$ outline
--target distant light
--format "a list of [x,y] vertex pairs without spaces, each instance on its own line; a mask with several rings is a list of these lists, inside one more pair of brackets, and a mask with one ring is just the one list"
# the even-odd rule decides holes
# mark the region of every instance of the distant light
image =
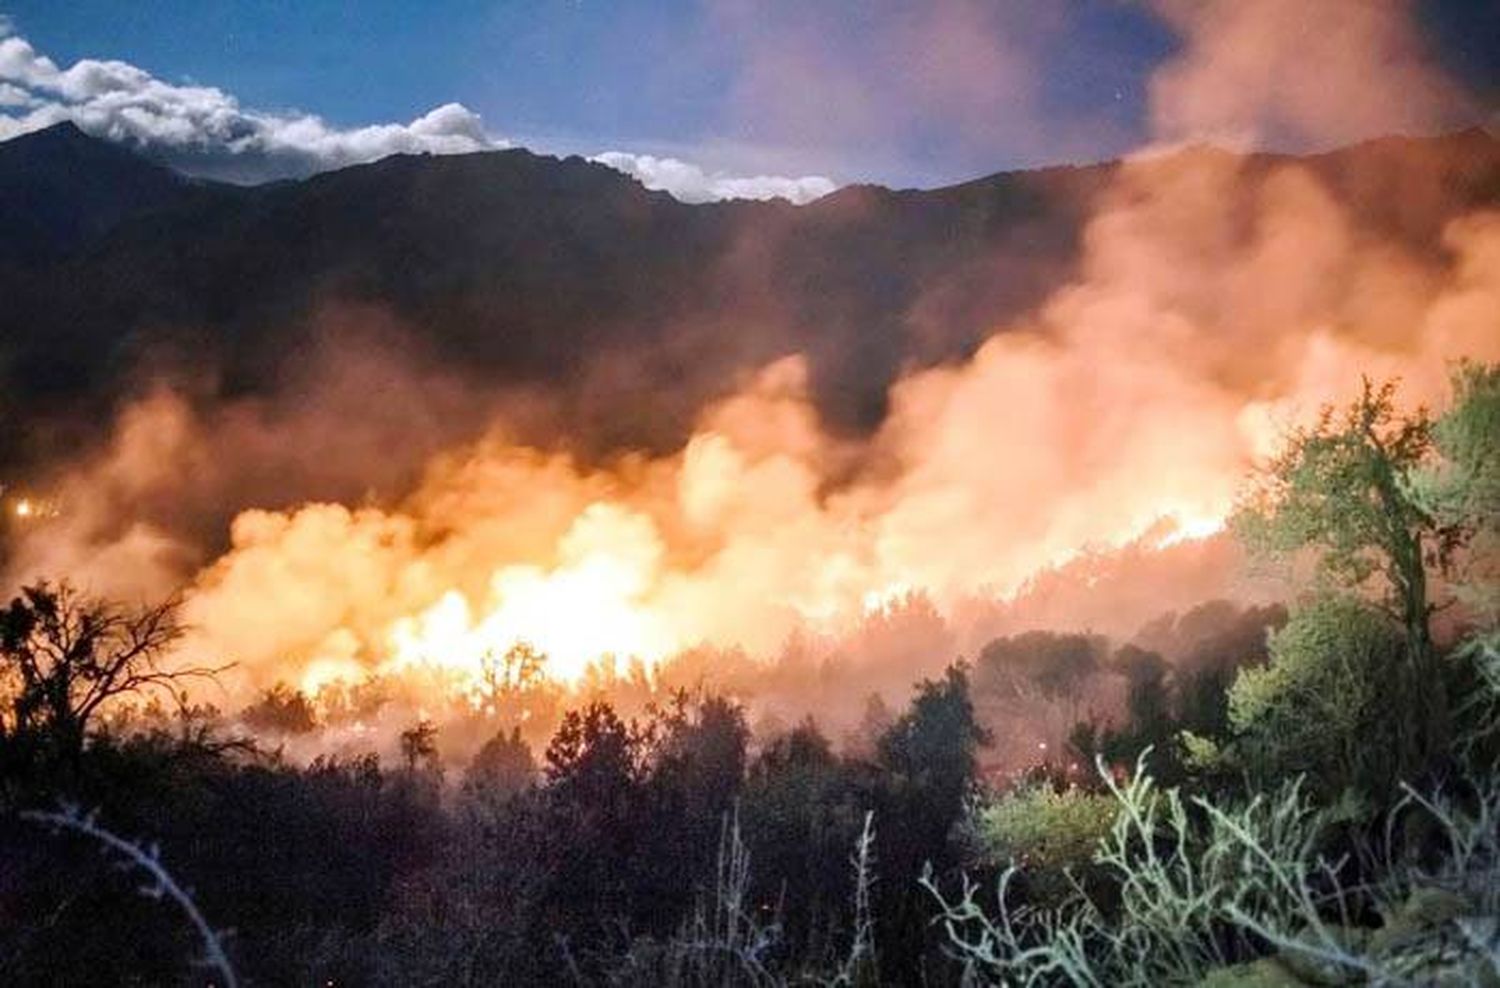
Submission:
[[1038,749],[1044,751],[1047,749],[1047,742],[1038,742]]
[[20,499],[15,506],[15,513],[18,517],[25,518],[30,517],[33,512],[33,508],[29,499]]

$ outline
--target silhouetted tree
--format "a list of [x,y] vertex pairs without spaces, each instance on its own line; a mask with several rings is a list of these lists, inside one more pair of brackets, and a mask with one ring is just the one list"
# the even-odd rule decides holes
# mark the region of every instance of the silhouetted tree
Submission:
[[501,731],[483,745],[473,758],[465,774],[464,783],[467,788],[489,794],[507,796],[517,793],[533,783],[537,774],[535,762],[529,747],[521,736],[519,727],[513,727],[509,733]]
[[975,684],[978,691],[1018,700],[1034,699],[1063,705],[1068,714],[1068,723],[1076,722],[1085,685],[1099,670],[1108,654],[1108,641],[1099,635],[1034,631],[992,641],[984,647],[976,664]]
[[259,732],[288,735],[306,734],[316,729],[318,725],[316,713],[310,700],[299,690],[293,690],[287,684],[279,682],[262,693],[256,702],[245,708],[240,717],[245,725]]
[[742,708],[723,697],[707,696],[692,703],[685,692],[677,692],[666,709],[654,711],[648,772],[643,784],[640,824],[641,844],[634,862],[637,890],[636,925],[644,929],[671,930],[693,903],[695,892],[712,875],[725,817],[732,812],[745,778],[749,732]]
[[547,657],[528,642],[518,642],[502,653],[487,652],[481,659],[479,683],[474,692],[474,697],[481,711],[500,720],[504,726],[515,726],[526,720],[535,712],[531,708],[533,701],[546,684],[545,670]]
[[749,768],[740,817],[752,855],[754,907],[763,919],[780,916],[792,954],[798,957],[827,955],[836,951],[829,938],[848,926],[853,891],[847,862],[866,810],[872,806],[867,766],[857,766],[838,757],[810,717],[787,733],[771,739]]
[[437,727],[431,720],[423,720],[401,732],[399,741],[402,757],[408,773],[415,773],[419,766],[425,765],[430,766],[434,764],[437,756]]
[[929,862],[941,875],[959,863],[951,840],[976,780],[977,749],[988,742],[988,734],[975,719],[966,667],[960,663],[949,667],[941,679],[922,681],[910,705],[877,744],[877,764],[884,772],[877,781],[877,859],[880,863],[879,914],[884,922],[882,956],[890,959],[893,967],[888,973],[903,972],[906,978],[916,978],[926,941],[926,916],[908,892]]
[[645,733],[621,720],[609,704],[600,701],[566,714],[544,755],[545,793],[551,843],[546,860],[553,879],[547,901],[559,921],[576,931],[596,935],[608,924],[617,923],[632,912],[628,868],[638,846]]
[[1110,664],[1126,681],[1126,723],[1122,729],[1109,732],[1103,742],[1103,751],[1113,763],[1132,764],[1145,748],[1153,747],[1152,769],[1159,778],[1172,775],[1172,754],[1169,743],[1177,729],[1172,713],[1171,694],[1167,683],[1169,667],[1160,655],[1127,644],[1115,653]]
[[0,731],[10,739],[34,744],[70,763],[76,763],[92,724],[102,708],[121,697],[157,693],[177,698],[177,690],[191,677],[210,676],[218,669],[166,666],[167,655],[182,636],[175,599],[131,611],[84,595],[65,582],[54,586],[45,582],[26,587],[0,614],[0,685],[5,702],[0,711]]
[[1205,738],[1220,739],[1227,737],[1228,723],[1227,691],[1240,669],[1266,662],[1268,635],[1286,624],[1288,616],[1285,606],[1276,604],[1240,609],[1227,602],[1210,602],[1187,611],[1177,623],[1173,670],[1175,714],[1179,727]]
[[880,738],[891,728],[895,721],[895,714],[879,692],[871,692],[866,699],[859,723],[846,737],[845,752],[852,756],[867,759],[873,759]]

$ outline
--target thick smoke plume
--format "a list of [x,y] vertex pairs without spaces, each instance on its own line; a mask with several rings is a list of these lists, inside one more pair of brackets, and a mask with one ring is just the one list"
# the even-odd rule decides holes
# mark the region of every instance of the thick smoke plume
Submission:
[[[1232,548],[1215,538],[1247,471],[1294,424],[1354,392],[1360,375],[1401,378],[1406,400],[1441,402],[1451,360],[1500,360],[1500,211],[1462,215],[1422,248],[1373,228],[1308,169],[1212,150],[1149,148],[1124,164],[1085,228],[1075,276],[1026,319],[1000,327],[965,363],[909,372],[891,389],[887,419],[869,437],[851,438],[822,428],[802,357],[780,359],[701,412],[689,442],[665,454],[625,453],[599,464],[517,442],[500,407],[487,433],[434,455],[405,496],[251,508],[234,519],[228,549],[189,579],[185,598],[195,649],[237,661],[236,687],[305,686],[432,667],[472,678],[482,659],[524,639],[548,654],[554,676],[576,682],[602,654],[660,662],[676,655],[743,655],[768,660],[811,647],[814,658],[865,651],[870,688],[893,688],[996,635],[1043,623],[1125,633],[1165,608],[1240,590]],[[1326,141],[1443,123],[1454,101],[1452,84],[1424,63],[1404,6],[1349,4],[1357,45],[1315,76],[1278,69],[1304,6],[1271,2],[1161,7],[1185,45],[1153,86],[1153,114],[1164,142],[1205,135]],[[126,411],[113,450],[70,480],[73,499],[114,517],[146,496],[243,481],[246,463],[284,463],[290,469],[390,463],[375,450],[399,434],[408,460],[431,445],[396,424],[372,432],[352,403],[313,401],[310,416],[203,414],[169,393],[155,393]],[[88,509],[23,545],[21,571],[108,574],[149,592],[170,584],[198,559],[165,531],[99,523]],[[447,384],[405,380],[400,407],[429,408]],[[1161,559],[1184,578],[1108,579],[1112,566],[1151,575]],[[911,618],[899,635],[869,631],[895,613]],[[349,370],[339,369],[317,387],[336,397]],[[1099,592],[1061,590],[1071,575]]]

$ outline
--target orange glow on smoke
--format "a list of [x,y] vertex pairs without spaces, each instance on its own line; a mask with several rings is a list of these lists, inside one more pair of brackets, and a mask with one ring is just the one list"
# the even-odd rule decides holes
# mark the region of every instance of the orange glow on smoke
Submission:
[[1186,514],[1170,516],[1167,520],[1171,529],[1155,541],[1154,548],[1163,549],[1186,542],[1209,538],[1223,531],[1226,523],[1226,518],[1222,515],[1196,515]]
[[576,681],[590,663],[608,655],[658,661],[681,645],[664,617],[642,601],[656,571],[661,549],[647,520],[604,502],[589,505],[575,520],[559,546],[561,563],[551,570],[531,564],[507,565],[496,571],[490,581],[487,609],[477,615],[467,596],[452,589],[420,614],[395,621],[389,633],[389,649],[396,668],[429,663],[473,674],[486,655],[498,655],[525,641],[547,655],[549,675],[568,682]]

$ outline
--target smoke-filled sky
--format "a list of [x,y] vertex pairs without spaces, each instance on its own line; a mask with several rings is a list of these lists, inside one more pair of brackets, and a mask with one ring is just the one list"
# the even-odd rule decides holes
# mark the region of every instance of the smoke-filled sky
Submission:
[[[689,200],[779,195],[801,202],[848,181],[927,186],[1007,168],[1114,156],[1161,137],[1215,137],[1295,150],[1373,136],[1379,124],[1416,130],[1472,124],[1491,114],[1500,80],[1500,13],[1482,0],[1238,4],[1224,0],[945,0],[941,2],[716,0],[526,3],[456,0],[420,4],[115,2],[5,0],[11,38],[0,42],[0,133],[70,117],[93,131],[145,143],[183,167],[238,180],[297,174],[404,150],[457,151],[516,143],[544,150],[595,156]],[[1364,57],[1368,68],[1408,74],[1415,63],[1437,66],[1454,86],[1447,92],[1412,91],[1413,112],[1393,121],[1339,106],[1346,94],[1331,87],[1315,120],[1290,104],[1311,94],[1319,77],[1345,75]],[[1186,106],[1155,91],[1195,72],[1194,92],[1219,87],[1207,104]],[[1187,54],[1196,59],[1164,81],[1162,71]],[[1253,112],[1230,105],[1236,99],[1266,102]]]

